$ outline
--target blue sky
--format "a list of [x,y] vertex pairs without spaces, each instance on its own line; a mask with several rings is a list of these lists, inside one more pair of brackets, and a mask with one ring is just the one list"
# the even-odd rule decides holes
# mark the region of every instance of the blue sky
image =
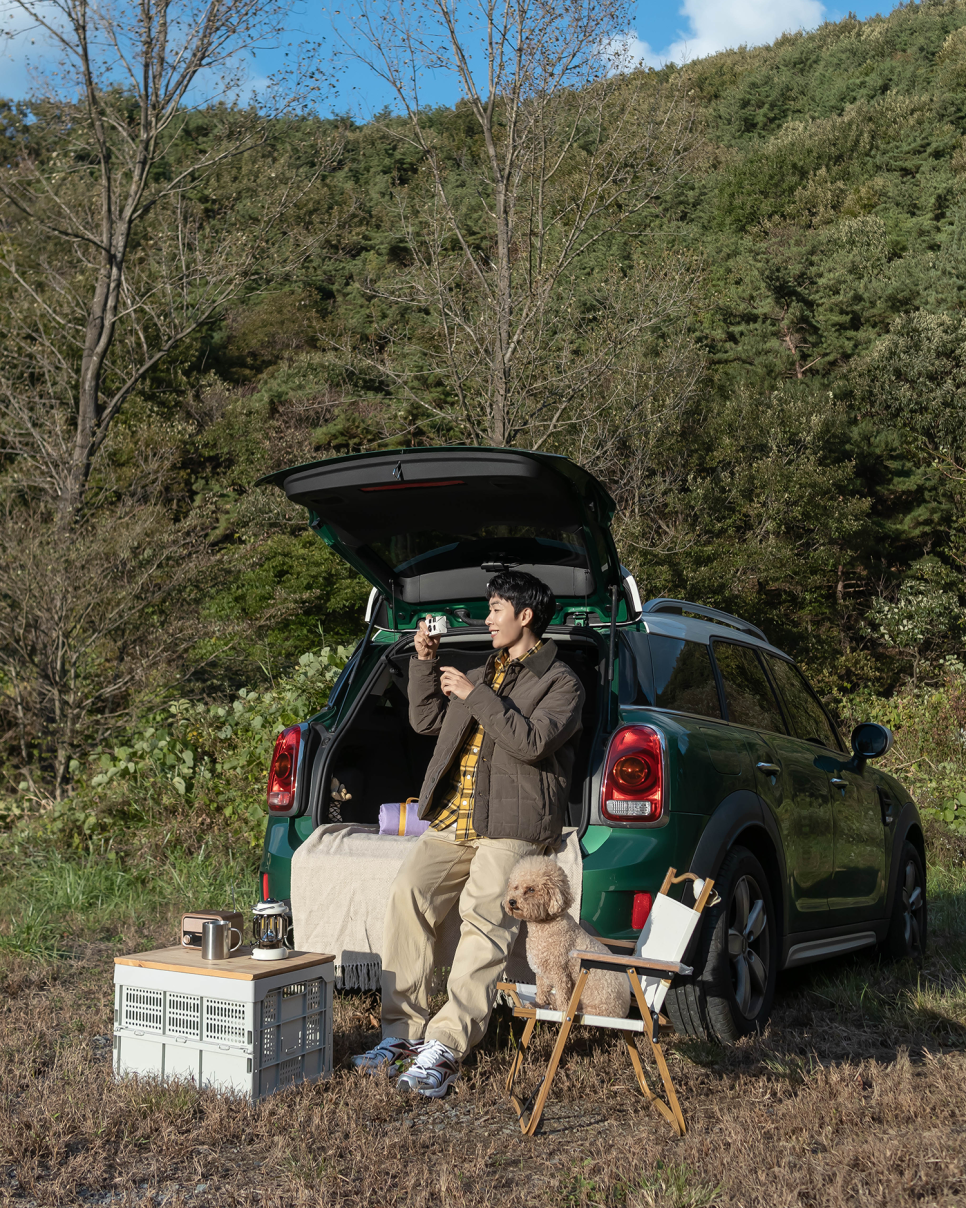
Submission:
[[[764,44],[789,30],[814,28],[825,20],[839,20],[851,10],[860,18],[891,10],[892,4],[860,3],[840,8],[813,0],[683,0],[669,5],[641,0],[627,32],[629,48],[634,57],[656,66],[664,62],[699,58],[730,46]],[[324,41],[326,48],[332,45],[329,17],[322,4],[334,11],[341,0],[296,0],[290,14],[287,36],[279,46],[261,49],[247,61],[252,85],[259,85],[285,65],[287,49],[291,59],[299,43]],[[0,47],[0,96],[21,97],[30,91],[30,64],[42,68],[47,57],[43,43],[13,14],[15,7],[3,2],[4,25],[20,32]],[[359,67],[343,73],[338,94],[325,100],[323,108],[352,113],[363,119],[392,101],[391,95]],[[458,99],[453,81],[442,76],[426,81],[423,103],[450,104]],[[350,12],[350,5],[342,0],[344,14]]]

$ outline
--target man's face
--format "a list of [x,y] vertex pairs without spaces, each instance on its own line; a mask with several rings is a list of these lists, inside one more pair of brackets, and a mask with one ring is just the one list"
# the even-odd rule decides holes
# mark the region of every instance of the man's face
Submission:
[[498,596],[494,596],[489,601],[489,614],[486,620],[486,624],[491,634],[493,647],[498,650],[514,646],[521,638],[526,627],[532,619],[532,611],[528,608],[521,609],[520,614],[515,616],[513,607],[510,603]]

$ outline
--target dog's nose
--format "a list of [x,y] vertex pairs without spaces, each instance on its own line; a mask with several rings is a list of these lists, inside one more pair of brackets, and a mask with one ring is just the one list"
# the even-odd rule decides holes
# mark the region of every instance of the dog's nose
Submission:
[[515,909],[517,905],[516,899],[511,897],[508,901],[508,905],[511,909]]

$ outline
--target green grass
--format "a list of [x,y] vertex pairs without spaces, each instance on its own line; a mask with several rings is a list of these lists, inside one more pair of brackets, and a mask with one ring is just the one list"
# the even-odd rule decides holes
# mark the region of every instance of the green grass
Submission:
[[628,1204],[640,1208],[707,1208],[715,1202],[721,1190],[720,1186],[702,1183],[685,1163],[666,1163],[662,1160],[657,1161],[653,1170],[647,1172],[637,1181],[613,1180],[605,1164],[594,1158],[586,1158],[573,1164],[570,1176],[570,1185],[560,1203],[571,1208],[581,1205],[606,1206]]
[[35,857],[10,860],[0,894],[0,921],[0,945],[0,949],[48,960],[63,955],[68,940],[113,939],[125,928],[152,927],[188,909],[221,908],[232,903],[232,888],[241,907],[250,902],[256,890],[251,852],[235,854],[220,847],[217,851],[203,846],[191,855],[177,848],[166,852],[163,859],[143,864],[125,864],[109,855],[69,856],[54,852],[42,859]]
[[674,1163],[667,1165],[658,1161],[654,1172],[642,1177],[640,1188],[644,1195],[640,1202],[652,1208],[703,1208],[714,1203],[720,1191],[720,1187],[700,1182],[695,1173],[685,1163]]
[[895,965],[872,953],[858,954],[850,960],[834,960],[805,972],[807,993],[844,1012],[859,1012],[864,1019],[894,1032],[908,1032],[931,1037],[940,1044],[961,1047],[966,1039],[966,866],[929,866],[927,872],[927,896],[929,916],[929,936],[927,957],[921,970],[910,961]]
[[930,866],[927,871],[927,896],[930,934],[934,940],[942,939],[944,949],[951,943],[960,953],[966,941],[966,865],[961,864],[954,867]]
[[[667,1052],[690,1132],[677,1140],[637,1093],[620,1043],[572,1049],[555,1084],[545,1131],[532,1140],[520,1137],[503,1089],[513,1045],[498,1028],[447,1101],[412,1104],[383,1079],[358,1078],[346,1059],[373,1041],[377,996],[338,995],[333,1005],[335,1070],[332,1079],[251,1105],[174,1082],[112,1078],[108,1037],[112,1019],[111,957],[171,942],[183,908],[229,905],[235,883],[240,907],[253,899],[255,862],[250,848],[227,833],[211,834],[199,849],[173,843],[168,830],[145,828],[120,851],[82,855],[6,853],[0,910],[0,1138],[23,1195],[50,1208],[79,1201],[79,1190],[142,1186],[161,1200],[174,1188],[185,1197],[202,1181],[212,1208],[249,1201],[253,1188],[269,1208],[319,1201],[353,1208],[375,1202],[418,1208],[465,1208],[536,1202],[551,1208],[757,1208],[795,1202],[842,1208],[875,1200],[876,1188],[894,1185],[896,1205],[955,1200],[961,1194],[966,1148],[956,1124],[966,1113],[962,1049],[966,1048],[966,869],[954,859],[929,868],[931,940],[924,970],[865,955],[793,971],[780,984],[768,1032],[732,1046],[672,1038]],[[546,1029],[535,1036],[534,1062],[548,1061],[554,1035]],[[417,1164],[398,1161],[402,1150],[421,1154]]]
[[[243,909],[253,898],[256,890],[254,855],[246,845],[235,846],[223,835],[191,852],[178,847],[148,844],[122,858],[112,851],[73,855],[53,851],[45,857],[9,854],[0,896],[0,951],[51,962],[65,958],[78,942],[134,942],[139,933],[150,934],[168,925],[173,937],[178,915],[186,909],[221,908],[232,904],[232,888]],[[894,966],[870,953],[828,963],[807,974],[806,992],[834,1008],[861,1013],[862,1017],[892,1030],[912,1030],[947,1045],[961,1046],[966,1038],[966,866],[949,864],[928,868],[930,945],[925,968]],[[683,1040],[682,1054],[698,1065],[714,1064],[713,1047]],[[798,1069],[785,1071],[786,1077],[798,1077]]]

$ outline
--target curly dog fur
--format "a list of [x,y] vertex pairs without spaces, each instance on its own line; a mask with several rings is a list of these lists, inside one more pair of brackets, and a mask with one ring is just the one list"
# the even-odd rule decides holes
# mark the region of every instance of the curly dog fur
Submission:
[[[573,900],[567,876],[554,857],[530,856],[520,860],[511,871],[503,903],[505,913],[527,922],[527,960],[536,974],[536,1005],[562,1010],[568,1005],[579,971],[579,960],[568,955],[574,950],[609,953],[603,944],[583,930],[567,912]],[[581,1013],[614,1017],[626,1017],[630,1003],[630,986],[625,972],[594,970],[589,974],[578,1008]]]

